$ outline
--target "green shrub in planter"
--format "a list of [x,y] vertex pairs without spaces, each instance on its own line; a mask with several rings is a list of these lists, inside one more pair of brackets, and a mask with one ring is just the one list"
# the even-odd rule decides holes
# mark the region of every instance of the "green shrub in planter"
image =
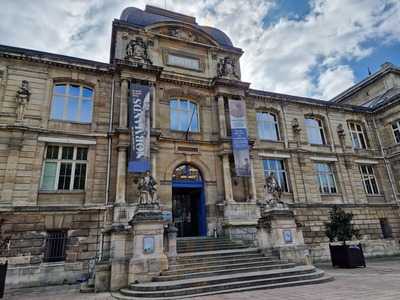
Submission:
[[[326,231],[324,232],[330,241],[330,246],[329,244],[332,264],[335,267],[339,267],[352,268],[360,266],[366,266],[362,247],[360,243],[357,245],[349,245],[345,242],[352,240],[353,236],[358,238],[359,234],[358,230],[355,230],[351,222],[353,217],[353,213],[347,213],[342,209],[335,205],[330,212],[330,222],[326,223],[325,224]],[[341,244],[337,245],[331,243],[340,242]]]

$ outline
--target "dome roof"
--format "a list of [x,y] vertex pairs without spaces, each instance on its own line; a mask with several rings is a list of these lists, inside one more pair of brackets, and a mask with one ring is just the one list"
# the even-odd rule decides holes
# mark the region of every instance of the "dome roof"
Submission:
[[120,17],[120,20],[139,27],[144,27],[155,24],[163,22],[177,22],[188,23],[199,30],[204,32],[210,36],[221,46],[227,48],[234,48],[234,47],[229,37],[222,31],[216,28],[205,26],[198,25],[193,17],[188,16],[159,8],[151,6],[146,6],[146,9],[144,11],[138,8],[134,7],[129,7],[124,9]]

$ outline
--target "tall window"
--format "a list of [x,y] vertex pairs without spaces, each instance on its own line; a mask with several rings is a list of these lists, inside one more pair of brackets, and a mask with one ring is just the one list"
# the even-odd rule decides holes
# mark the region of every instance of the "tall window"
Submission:
[[289,192],[288,185],[287,175],[284,164],[284,161],[282,160],[268,159],[270,160],[263,160],[264,172],[265,177],[269,176],[272,172],[274,174],[279,184],[283,191],[288,192]]
[[61,261],[65,260],[65,252],[67,239],[67,235],[66,231],[56,230],[52,230],[54,231],[48,231],[47,233],[46,244],[45,255],[44,260],[47,262],[54,262]]
[[319,185],[320,193],[323,194],[333,194],[337,193],[337,191],[334,173],[332,169],[330,164],[326,163],[315,163],[316,179]]
[[175,99],[170,101],[170,122],[172,130],[184,131],[197,132],[199,131],[199,119],[197,105],[196,103],[187,100],[179,99]]
[[392,127],[396,143],[400,144],[400,120],[397,121],[392,124]]
[[91,88],[74,84],[66,84],[56,84],[53,89],[53,94],[51,112],[51,118],[56,120],[71,121],[73,122],[90,123],[92,119],[93,99],[93,91]]
[[43,169],[41,185],[41,189],[50,191],[53,190],[85,190],[85,185],[86,177],[88,148],[83,147],[48,145],[46,151],[45,159]]
[[361,124],[353,122],[349,122],[348,124],[352,140],[353,148],[356,149],[366,149],[367,147],[366,140],[365,136],[364,131]]
[[378,187],[373,168],[371,165],[360,165],[359,167],[363,182],[364,187],[366,194],[371,195],[375,195],[379,194],[379,190]]
[[256,114],[258,133],[259,138],[265,140],[271,140],[276,141],[280,139],[279,134],[279,129],[278,125],[277,116],[276,115],[272,113],[263,112],[259,112]]
[[310,144],[326,144],[326,140],[325,136],[324,131],[322,120],[315,118],[307,117],[309,118],[305,118],[305,125],[307,130],[308,140]]

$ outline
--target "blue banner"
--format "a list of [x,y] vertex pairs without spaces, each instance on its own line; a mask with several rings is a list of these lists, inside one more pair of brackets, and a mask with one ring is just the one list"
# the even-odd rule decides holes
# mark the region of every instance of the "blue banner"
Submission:
[[236,176],[251,176],[249,150],[248,137],[246,117],[246,112],[245,103],[240,100],[229,100],[229,107],[231,128],[232,144],[233,153],[234,157],[235,167]]
[[131,145],[129,155],[128,172],[135,173],[143,173],[151,170],[150,161],[150,87],[138,84],[130,84],[130,93],[128,107],[128,116],[131,139]]

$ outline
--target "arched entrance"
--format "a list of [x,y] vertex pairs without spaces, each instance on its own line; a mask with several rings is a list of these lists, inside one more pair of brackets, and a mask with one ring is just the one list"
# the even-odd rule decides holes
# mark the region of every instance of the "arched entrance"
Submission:
[[203,179],[199,170],[195,167],[189,164],[184,164],[177,167],[173,173],[172,180],[172,204],[173,217],[175,225],[178,229],[178,237],[201,236],[206,236],[207,234],[206,212],[204,186]]

